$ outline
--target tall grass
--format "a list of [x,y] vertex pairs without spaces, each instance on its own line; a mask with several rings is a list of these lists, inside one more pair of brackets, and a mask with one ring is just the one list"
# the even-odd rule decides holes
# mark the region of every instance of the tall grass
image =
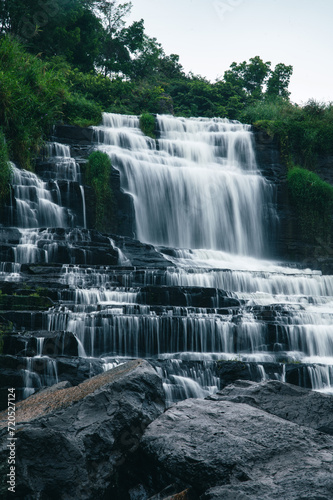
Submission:
[[72,94],[68,79],[68,66],[59,67],[53,62],[47,62],[26,52],[20,44],[8,36],[0,38],[0,122],[7,141],[8,149],[11,159],[26,169],[33,169],[33,159],[38,153],[44,139],[48,137],[53,125],[58,121],[65,121],[72,124],[87,125],[96,124],[101,121],[101,109],[95,102],[90,102],[82,95]]

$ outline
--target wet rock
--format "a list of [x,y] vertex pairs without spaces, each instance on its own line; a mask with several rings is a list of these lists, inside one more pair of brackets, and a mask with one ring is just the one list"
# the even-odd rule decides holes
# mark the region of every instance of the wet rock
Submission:
[[221,360],[217,362],[217,370],[221,383],[221,387],[225,387],[233,383],[237,380],[247,380],[255,382],[261,382],[265,378],[275,380],[284,378],[286,382],[311,389],[312,385],[308,365],[301,363],[285,363],[283,354],[281,354],[281,362],[248,362],[240,361],[236,359],[227,361]]
[[154,305],[163,305],[186,306],[209,308],[228,307],[238,307],[240,304],[239,300],[229,297],[225,291],[213,288],[196,287],[162,286],[154,286],[150,286],[142,287],[138,299],[139,303]]
[[[92,377],[103,372],[103,362],[99,359],[90,359],[66,356],[57,358],[45,356],[41,357],[33,357],[6,355],[0,355],[0,410],[7,408],[8,392],[8,387],[14,388],[16,393],[16,401],[20,401],[30,393],[31,394],[39,390],[44,387],[57,382],[68,381],[71,385],[75,386]],[[34,355],[36,351],[32,351],[28,354]]]

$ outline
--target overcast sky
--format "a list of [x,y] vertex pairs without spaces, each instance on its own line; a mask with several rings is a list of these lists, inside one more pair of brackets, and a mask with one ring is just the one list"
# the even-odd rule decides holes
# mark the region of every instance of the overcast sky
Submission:
[[145,32],[159,41],[167,54],[174,53],[179,54],[181,63],[187,72],[191,71],[206,77],[212,81],[223,75],[233,61],[241,62],[257,55],[265,61],[271,61],[273,67],[279,62],[293,66],[294,70],[290,85],[291,100],[301,104],[312,98],[321,101],[333,101],[333,0],[132,0],[133,8],[129,21],[145,19]]

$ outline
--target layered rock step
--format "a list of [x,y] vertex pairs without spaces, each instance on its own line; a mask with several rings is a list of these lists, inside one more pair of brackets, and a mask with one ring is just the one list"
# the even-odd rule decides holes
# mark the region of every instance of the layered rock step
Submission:
[[[332,378],[331,366],[323,364],[309,364],[311,356],[324,357],[330,354],[330,313],[326,316],[327,329],[324,324],[316,337],[317,325],[304,327],[301,322],[309,321],[310,317],[304,306],[307,297],[301,295],[299,304],[278,303],[274,305],[251,305],[249,298],[236,298],[236,292],[227,292],[217,288],[168,285],[179,271],[172,267],[155,269],[114,266],[60,265],[41,264],[22,265],[21,278],[25,282],[10,281],[3,283],[3,303],[17,304],[16,310],[2,312],[3,320],[14,325],[17,334],[4,333],[3,353],[9,356],[19,356],[15,365],[14,358],[6,362],[20,373],[16,378],[20,395],[26,395],[46,384],[66,380],[64,357],[79,356],[80,360],[89,359],[92,368],[90,375],[130,358],[142,356],[149,360],[163,379],[169,403],[188,397],[202,397],[239,378],[252,380],[277,379],[316,389],[330,388]],[[313,312],[312,323],[318,317]],[[326,300],[317,296],[317,302]],[[45,301],[44,312],[40,304]],[[223,271],[211,271],[220,275]],[[23,306],[28,302],[30,310]],[[79,375],[75,382],[83,380]],[[195,276],[194,271],[187,276]]]

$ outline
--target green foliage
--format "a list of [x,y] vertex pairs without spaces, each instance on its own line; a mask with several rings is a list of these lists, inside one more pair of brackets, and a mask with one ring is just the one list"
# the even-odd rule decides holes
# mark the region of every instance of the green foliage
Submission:
[[9,186],[11,171],[11,169],[9,161],[9,157],[4,135],[0,128],[0,207],[4,204],[9,194]]
[[93,101],[87,99],[83,96],[79,94],[75,93],[70,93],[64,105],[63,110],[63,119],[67,123],[80,126],[85,127],[93,125],[98,125],[102,120],[102,108],[98,104]]
[[266,96],[271,97],[278,97],[289,98],[290,93],[288,90],[290,80],[293,70],[293,66],[287,66],[283,64],[279,63],[271,73],[269,78],[267,84]]
[[6,140],[0,135],[0,178],[1,182],[0,199],[7,185],[5,181],[8,177],[8,173],[4,166],[9,154],[11,159],[23,167],[29,169],[33,169],[33,161],[43,143],[44,138],[48,137],[53,125],[58,121],[65,121],[70,124],[82,126],[87,126],[99,124],[102,118],[102,109],[99,104],[86,98],[83,92],[72,91],[70,77],[74,72],[62,58],[55,58],[45,63],[40,58],[28,54],[19,43],[9,37],[5,37],[0,40],[0,122]]
[[266,99],[255,104],[245,109],[240,118],[248,123],[252,123],[272,135],[276,134],[279,138],[281,142],[283,154],[287,163],[294,163],[299,164],[309,169],[315,170],[318,155],[323,154],[333,154],[333,105],[318,103],[312,100],[302,107],[291,103],[285,99],[280,98],[272,100]]
[[154,139],[156,138],[155,129],[155,118],[152,114],[148,113],[145,113],[140,116],[140,128],[143,133],[148,136]]
[[110,184],[111,162],[108,155],[99,151],[94,151],[89,157],[85,172],[85,183],[93,188],[96,197],[95,218],[95,228],[102,232],[108,232],[111,226],[113,214],[113,196]]
[[94,12],[94,0],[56,0],[58,2],[29,0],[7,0],[1,3],[0,12],[2,21],[0,28],[0,32],[13,35],[24,43],[26,48],[33,54],[42,54],[47,57],[51,57],[55,55],[61,55],[84,71],[93,70],[95,61],[100,51],[100,43],[103,31],[102,23],[99,17]]
[[[228,70],[224,74],[224,81],[231,84],[234,88],[238,88],[246,93],[248,104],[259,99],[260,100],[265,95],[269,97],[289,97],[288,86],[293,70],[292,66],[287,66],[281,63],[277,64],[274,70],[271,69],[271,63],[263,61],[258,55],[250,59],[248,64],[246,61],[238,64],[233,62]],[[265,85],[267,85],[267,89],[265,91]]]
[[332,229],[333,193],[333,187],[324,181],[315,173],[299,167],[294,167],[289,169],[288,174],[288,189],[292,206],[294,207],[298,218],[302,235],[306,241],[313,241],[317,234],[327,240]]
[[31,168],[31,162],[34,155],[41,145],[44,134],[48,134],[54,122],[62,117],[62,107],[66,94],[66,87],[63,74],[57,72],[47,63],[42,62],[39,58],[30,55],[24,51],[20,45],[8,37],[0,39],[0,122],[7,141],[9,153],[13,159],[26,168]]

